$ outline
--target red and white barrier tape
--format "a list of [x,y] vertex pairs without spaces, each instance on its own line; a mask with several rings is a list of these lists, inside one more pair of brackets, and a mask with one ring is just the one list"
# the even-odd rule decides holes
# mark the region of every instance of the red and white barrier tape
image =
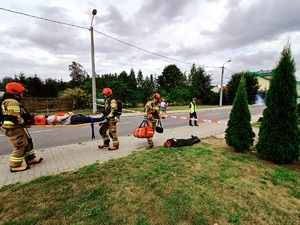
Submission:
[[[211,120],[198,118],[197,121],[201,123],[201,122],[204,123],[214,123],[223,124],[227,124],[227,121],[215,120]],[[188,117],[175,116],[165,115],[163,116],[166,118],[180,119],[187,120],[195,120],[196,122],[196,119],[192,119]],[[143,114],[143,112],[135,111],[134,110],[122,109],[125,111],[132,112],[136,113]],[[164,115],[160,114],[161,117]]]

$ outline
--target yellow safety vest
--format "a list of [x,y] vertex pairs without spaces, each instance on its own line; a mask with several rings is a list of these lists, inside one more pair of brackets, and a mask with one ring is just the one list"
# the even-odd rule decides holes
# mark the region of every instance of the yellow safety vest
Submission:
[[192,101],[190,104],[190,113],[192,113],[196,112],[196,103],[195,105]]

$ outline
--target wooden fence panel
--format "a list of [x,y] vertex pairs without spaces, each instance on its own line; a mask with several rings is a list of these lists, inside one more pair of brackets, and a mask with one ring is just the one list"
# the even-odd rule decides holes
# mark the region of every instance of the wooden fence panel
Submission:
[[27,97],[22,100],[23,106],[31,113],[46,113],[62,111],[62,112],[71,111],[73,110],[74,106],[74,99],[72,98],[66,98],[62,99],[54,98],[27,98]]

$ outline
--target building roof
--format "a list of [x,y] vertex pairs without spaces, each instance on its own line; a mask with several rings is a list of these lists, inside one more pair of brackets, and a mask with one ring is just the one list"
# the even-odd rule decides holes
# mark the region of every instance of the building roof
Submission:
[[275,70],[259,70],[261,71],[251,72],[250,73],[263,79],[270,80],[272,78],[274,71]]

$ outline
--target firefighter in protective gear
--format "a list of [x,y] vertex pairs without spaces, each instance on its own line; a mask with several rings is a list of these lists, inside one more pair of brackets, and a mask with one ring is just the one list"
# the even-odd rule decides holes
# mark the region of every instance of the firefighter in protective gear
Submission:
[[[98,146],[98,148],[103,148],[108,147],[108,151],[117,150],[119,147],[119,142],[117,134],[117,130],[116,125],[118,121],[117,111],[118,105],[117,101],[113,98],[112,94],[113,94],[112,90],[109,88],[104,88],[102,92],[102,94],[105,100],[105,107],[103,111],[104,120],[102,122],[99,132],[103,140],[103,144]],[[109,134],[112,139],[113,143],[112,147],[109,147],[110,139],[107,133],[108,129],[109,130]]]
[[[155,132],[157,122],[160,122],[160,94],[156,93],[151,97],[153,98],[152,100],[147,102],[144,109],[144,121],[147,121],[148,125],[153,128],[153,132]],[[153,137],[151,137],[146,139],[150,148],[154,148]]]
[[[17,172],[26,170],[30,169],[30,165],[39,163],[44,159],[36,157],[35,153],[33,149],[33,145],[32,140],[24,128],[27,128],[30,120],[30,115],[22,105],[21,101],[26,90],[26,89],[22,84],[15,82],[11,82],[6,85],[5,90],[1,104],[2,111],[3,115],[3,125],[2,123],[3,132],[10,140],[13,146],[13,152],[10,158],[10,162],[9,164],[11,172]],[[24,159],[27,165],[22,165]]]
[[196,102],[197,98],[193,98],[192,101],[189,106],[189,116],[190,114],[189,126],[193,126],[192,121],[194,121],[194,125],[197,126],[198,126],[197,119],[196,106]]

